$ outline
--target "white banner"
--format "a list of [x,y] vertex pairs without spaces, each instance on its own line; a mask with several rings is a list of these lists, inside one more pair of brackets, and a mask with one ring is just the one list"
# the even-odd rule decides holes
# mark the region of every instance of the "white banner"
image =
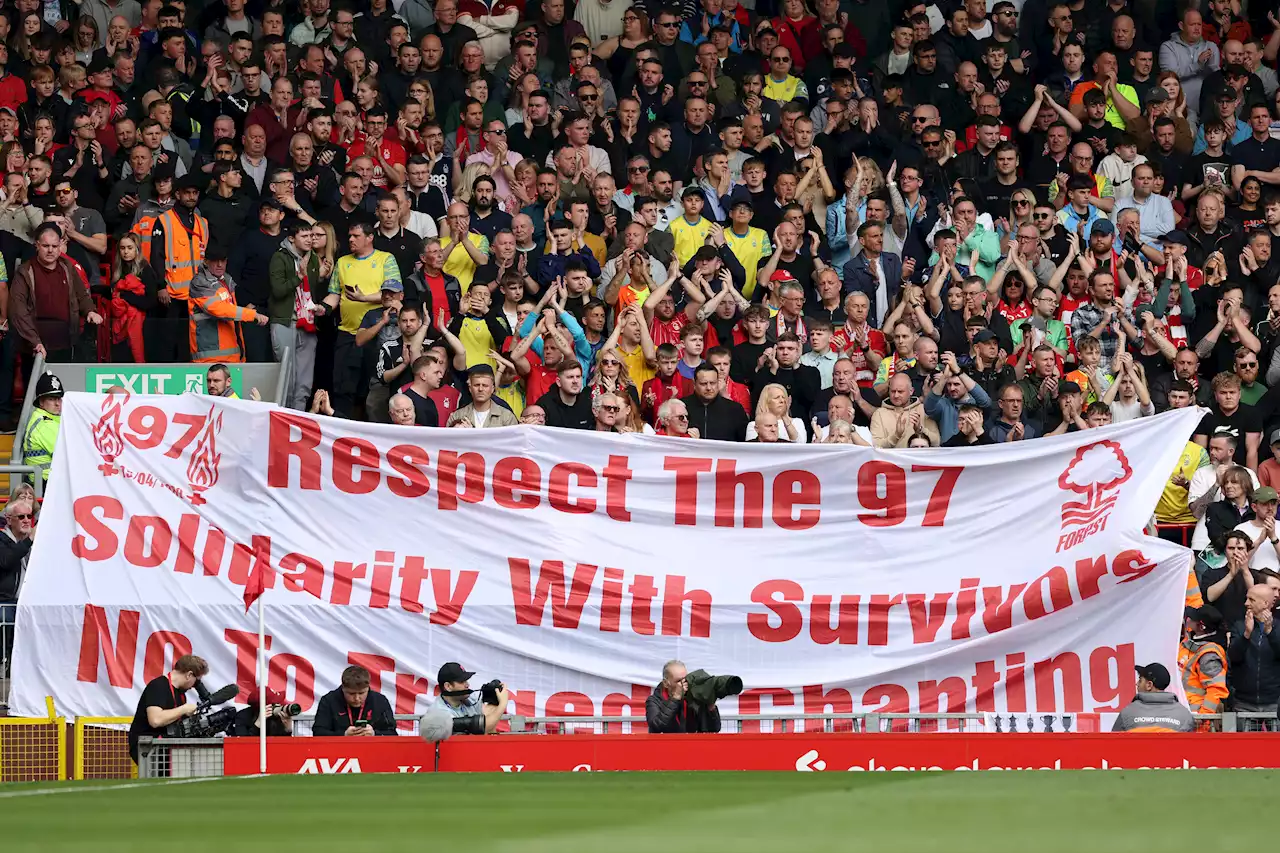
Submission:
[[906,712],[1096,713],[1117,710],[1133,692],[1135,663],[1175,663],[1189,551],[1140,533],[1201,411],[1188,410],[1070,435],[968,450],[878,451],[839,445],[762,446],[522,427],[497,430],[424,429],[354,423],[221,398],[68,394],[51,482],[19,607],[12,703],[17,714],[42,714],[47,694],[65,715],[132,715],[141,687],[189,650],[210,661],[210,685],[238,682],[242,700],[255,682],[256,615],[244,613],[243,586],[257,563],[266,573],[270,683],[309,710],[350,662],[363,663],[400,714],[423,710],[434,696],[436,670],[450,659],[513,688],[516,714],[638,715],[666,660],[742,677],[749,690],[721,710],[741,713]]

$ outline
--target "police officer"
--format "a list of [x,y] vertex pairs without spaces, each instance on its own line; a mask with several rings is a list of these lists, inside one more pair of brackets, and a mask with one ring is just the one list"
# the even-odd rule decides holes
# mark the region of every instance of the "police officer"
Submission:
[[1166,667],[1158,663],[1152,663],[1145,666],[1136,666],[1137,680],[1135,697],[1131,703],[1122,709],[1115,722],[1111,731],[1153,732],[1189,732],[1195,729],[1194,717],[1188,709],[1179,703],[1175,695],[1167,691],[1172,679]]
[[47,483],[59,432],[64,388],[59,378],[51,373],[43,373],[37,382],[35,406],[26,426],[23,442],[24,463],[41,469],[43,482]]
[[1221,714],[1224,701],[1229,693],[1226,676],[1227,658],[1222,642],[1222,618],[1218,610],[1209,604],[1198,608],[1186,608],[1184,612],[1184,635],[1179,651],[1178,663],[1188,704],[1193,714]]

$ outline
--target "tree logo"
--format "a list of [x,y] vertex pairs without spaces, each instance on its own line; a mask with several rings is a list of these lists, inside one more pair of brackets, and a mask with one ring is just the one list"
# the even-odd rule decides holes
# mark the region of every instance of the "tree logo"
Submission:
[[1072,532],[1060,537],[1058,551],[1074,546],[1092,534],[1105,528],[1106,520],[1118,497],[1118,488],[1132,477],[1132,468],[1120,445],[1113,440],[1102,440],[1079,448],[1058,481],[1060,489],[1080,495],[1081,500],[1067,500],[1061,508],[1061,529],[1066,530],[1073,528]]

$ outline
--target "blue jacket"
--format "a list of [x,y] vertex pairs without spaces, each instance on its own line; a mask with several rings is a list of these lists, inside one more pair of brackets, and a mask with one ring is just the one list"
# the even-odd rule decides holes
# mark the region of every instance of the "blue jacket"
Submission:
[[[589,376],[593,362],[593,350],[591,345],[587,340],[583,329],[579,322],[567,311],[562,311],[558,317],[572,336],[575,357],[582,366],[584,376]],[[517,334],[521,340],[529,335],[540,316],[535,312],[530,312],[518,329]],[[531,347],[541,359],[543,352],[543,341],[539,338],[532,343]]]
[[[878,317],[876,311],[877,301],[875,295],[879,285],[879,281],[872,269],[864,253],[860,253],[845,265],[843,277],[843,293],[862,292],[867,296],[870,303],[868,322],[875,328],[879,328],[884,318]],[[902,260],[897,254],[883,253],[879,256],[887,289],[886,304],[892,305],[901,287],[902,269]]]
[[930,391],[926,396],[924,406],[926,414],[938,424],[941,442],[945,442],[958,432],[958,416],[960,407],[965,404],[974,404],[986,410],[991,406],[990,398],[980,385],[975,384],[971,392],[958,401],[946,396],[940,396]]
[[578,259],[584,263],[591,278],[595,279],[599,277],[601,273],[600,265],[592,252],[584,246],[576,253],[571,251],[566,256],[558,253],[549,253],[539,258],[535,278],[543,288],[547,287],[558,277],[563,276],[566,262],[572,259]]

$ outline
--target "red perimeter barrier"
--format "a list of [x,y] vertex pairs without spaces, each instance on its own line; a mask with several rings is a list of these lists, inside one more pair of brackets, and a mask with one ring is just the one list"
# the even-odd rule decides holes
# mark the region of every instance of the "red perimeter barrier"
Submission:
[[[470,772],[717,770],[728,771],[844,771],[923,770],[1280,768],[1276,735],[1265,733],[1215,734],[1053,734],[941,733],[917,734],[555,735],[456,737],[440,745],[439,770]],[[350,737],[346,738],[272,738],[268,745],[268,771],[273,774],[391,772],[432,772],[436,767],[434,746],[414,737]],[[224,772],[228,775],[254,774],[260,769],[257,738],[227,739],[224,746]]]

